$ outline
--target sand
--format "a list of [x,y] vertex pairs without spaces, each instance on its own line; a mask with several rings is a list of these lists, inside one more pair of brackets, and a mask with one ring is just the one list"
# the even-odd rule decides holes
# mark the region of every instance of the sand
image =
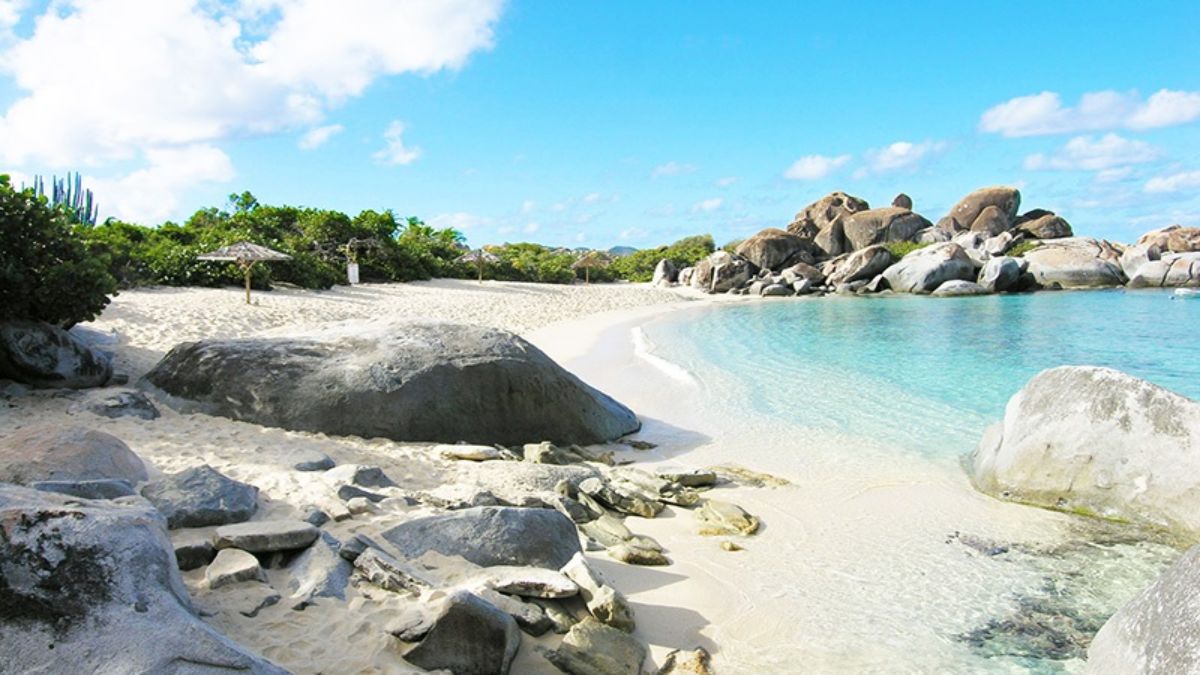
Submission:
[[[961,670],[965,648],[946,636],[1013,609],[1015,593],[1044,581],[1039,568],[998,562],[947,539],[958,530],[983,538],[1050,546],[1077,538],[1077,518],[992,500],[972,490],[961,470],[917,458],[880,461],[885,453],[856,439],[809,431],[799,439],[767,419],[726,419],[706,403],[720,398],[656,353],[638,332],[639,323],[699,305],[692,294],[628,284],[567,287],[489,282],[438,281],[408,284],[366,285],[323,292],[284,290],[255,294],[256,305],[246,307],[239,289],[149,289],[123,292],[87,330],[108,341],[119,371],[137,379],[177,342],[194,339],[305,332],[332,322],[374,318],[457,321],[518,331],[577,374],[635,409],[646,424],[637,437],[660,445],[649,452],[609,445],[622,458],[653,467],[692,468],[731,462],[779,474],[791,483],[781,487],[722,487],[711,494],[760,515],[765,525],[756,536],[736,539],[746,550],[722,551],[721,538],[701,537],[690,511],[670,507],[655,520],[628,518],[630,529],[659,539],[675,564],[660,568],[633,567],[590,553],[594,564],[631,598],[638,622],[637,635],[649,644],[656,664],[673,648],[707,647],[721,673]],[[430,493],[451,499],[483,489],[519,497],[545,479],[523,464],[445,461],[428,445],[284,431],[203,415],[181,415],[163,406],[160,420],[104,419],[76,409],[77,398],[34,393],[10,398],[0,414],[0,434],[30,424],[88,424],[124,439],[159,474],[205,463],[261,489],[264,505],[258,517],[297,517],[308,504],[334,512],[343,506],[319,475],[290,470],[306,453],[323,452],[338,462],[378,465],[401,486],[392,495]],[[404,672],[393,641],[382,629],[404,599],[366,587],[348,590],[347,603],[322,602],[303,611],[292,610],[280,571],[270,572],[284,599],[250,619],[237,613],[237,603],[205,592],[200,571],[184,577],[212,626],[297,673]],[[434,509],[389,498],[373,511],[325,526],[337,538],[378,531]],[[533,648],[553,645],[554,637],[525,638],[513,673],[557,673]],[[781,449],[806,454],[803,464],[779,461]]]

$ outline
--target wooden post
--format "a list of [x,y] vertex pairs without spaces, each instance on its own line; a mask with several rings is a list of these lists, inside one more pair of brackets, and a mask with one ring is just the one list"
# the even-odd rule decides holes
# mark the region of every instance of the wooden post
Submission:
[[253,261],[239,261],[244,270],[246,300],[246,304],[251,304],[251,269],[253,265]]
[[585,285],[590,285],[590,266],[587,266],[583,269],[585,269]]
[[478,265],[478,280],[479,284],[483,285],[484,261],[483,257],[481,253],[477,261]]

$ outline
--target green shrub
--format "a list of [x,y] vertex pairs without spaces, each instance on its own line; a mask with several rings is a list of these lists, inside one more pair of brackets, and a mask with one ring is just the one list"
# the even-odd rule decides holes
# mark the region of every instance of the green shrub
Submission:
[[1015,257],[1021,257],[1030,251],[1039,248],[1041,245],[1041,241],[1037,240],[1027,240],[1018,243],[1007,251],[1004,255]]
[[609,269],[619,278],[637,282],[651,281],[656,264],[663,259],[669,259],[679,268],[691,266],[715,251],[715,244],[711,235],[697,235],[682,239],[668,246],[663,246],[653,249],[644,249],[616,259]]
[[108,273],[109,259],[90,250],[81,232],[71,225],[67,213],[62,209],[52,208],[44,197],[39,198],[32,189],[16,190],[11,186],[8,176],[0,174],[0,266],[0,320],[20,319],[42,321],[66,327],[94,318],[110,301],[109,296],[116,292],[116,280]]
[[744,239],[736,239],[727,243],[720,249],[731,254],[735,254],[737,249],[744,241]]
[[931,243],[921,243],[907,241],[889,242],[882,245],[892,254],[895,259],[899,259],[914,251],[927,247]]

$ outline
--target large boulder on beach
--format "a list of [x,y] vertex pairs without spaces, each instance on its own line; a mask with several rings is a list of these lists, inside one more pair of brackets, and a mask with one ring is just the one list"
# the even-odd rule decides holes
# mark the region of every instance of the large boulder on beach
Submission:
[[36,387],[77,389],[101,386],[108,382],[112,375],[111,362],[107,357],[95,351],[66,330],[45,323],[29,321],[9,321],[0,323],[0,378],[9,379]]
[[947,242],[918,249],[906,255],[898,262],[886,269],[882,274],[893,291],[922,294],[931,293],[947,281],[955,279],[974,281],[976,277],[976,266],[963,248],[951,242]]
[[[840,191],[836,191],[825,196],[807,206],[797,214],[787,228],[787,232],[809,239],[816,239],[819,232],[828,231],[831,225],[841,221],[848,215],[869,209],[869,205],[867,201]],[[829,252],[832,256],[837,254]]]
[[1145,233],[1137,240],[1136,245],[1141,246],[1157,246],[1160,251],[1180,253],[1200,251],[1200,227],[1185,227],[1178,225],[1172,225]]
[[1200,545],[1189,550],[1159,576],[1153,584],[1142,591],[1110,617],[1093,639],[1089,648],[1085,672],[1106,675],[1112,673],[1200,673],[1200,602]]
[[1007,404],[1003,421],[988,429],[972,457],[972,476],[977,487],[987,493],[1017,502],[1163,527],[1189,539],[1200,539],[1200,403],[1128,374],[1106,368],[1067,366],[1044,371],[1028,382]]
[[651,281],[652,285],[657,286],[669,286],[675,283],[678,279],[679,273],[673,261],[669,259],[664,258],[657,263],[654,270]]
[[693,288],[709,293],[722,293],[746,284],[757,269],[751,262],[740,256],[722,250],[715,252],[697,263],[690,280]]
[[[1021,197],[1019,190],[1010,187],[996,186],[979,189],[962,198],[938,224],[939,228],[954,232],[970,230],[981,231],[985,229],[990,230],[995,228],[991,221],[998,215],[1006,220],[1009,225],[1015,220],[1020,205]],[[985,218],[976,226],[981,214]],[[991,231],[991,236],[998,233]],[[989,212],[989,207],[995,208]]]
[[0,482],[28,485],[37,482],[70,482],[112,480],[124,481],[132,485],[147,480],[148,475],[144,463],[123,441],[107,433],[79,426],[54,427],[34,426],[13,432],[0,439]]
[[872,245],[892,242],[911,241],[918,232],[933,225],[927,220],[911,210],[897,207],[884,207],[857,212],[845,217],[843,224],[844,235],[850,250],[858,250]]
[[547,440],[560,444],[591,444],[609,441],[637,430],[641,425],[632,411],[578,379],[524,339],[506,331],[467,325],[350,322],[303,337],[267,337],[191,342],[178,345],[145,377],[147,381],[175,397],[171,403],[186,411],[208,413],[268,426],[330,434],[388,438],[401,441],[459,442],[512,445]]
[[423,610],[427,615],[423,620],[428,629],[416,645],[404,653],[405,660],[425,670],[452,673],[456,675],[506,675],[521,643],[521,634],[516,622],[511,616],[488,602],[468,592],[459,590],[433,599]]
[[996,256],[986,261],[979,275],[978,282],[986,291],[996,293],[1017,290],[1020,286],[1021,278],[1025,271],[1027,263],[1022,259],[1006,256]]
[[1039,285],[1046,288],[1094,288],[1120,286],[1126,281],[1120,262],[1121,252],[1108,242],[1088,237],[1070,237],[1046,241],[1023,255],[1028,264],[1028,271]]
[[0,594],[0,653],[5,673],[176,673],[231,672],[275,675],[287,672],[257,656],[216,632],[197,617],[181,579],[162,518],[144,502],[87,501],[10,486],[0,486]]
[[891,252],[882,245],[872,245],[826,262],[824,269],[826,275],[825,280],[832,286],[861,280],[868,281],[880,274],[890,266],[895,260]]
[[1072,237],[1073,233],[1071,226],[1065,219],[1051,211],[1036,209],[1020,216],[1013,224],[1014,231],[1035,239],[1052,239]]
[[736,254],[748,260],[757,267],[773,270],[779,270],[799,262],[811,264],[814,262],[814,251],[812,241],[776,228],[768,228],[743,241],[736,249]]
[[553,509],[488,506],[464,509],[449,513],[406,521],[384,532],[382,536],[407,558],[416,558],[430,551],[452,556],[457,555],[480,566],[517,565],[559,569],[581,550],[575,525],[570,519]]

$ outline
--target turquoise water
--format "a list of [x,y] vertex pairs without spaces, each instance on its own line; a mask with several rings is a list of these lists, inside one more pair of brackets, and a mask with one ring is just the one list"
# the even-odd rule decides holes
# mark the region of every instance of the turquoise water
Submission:
[[1112,290],[955,298],[897,296],[877,299],[847,298],[755,302],[678,315],[644,327],[658,354],[699,375],[719,373],[742,388],[743,402],[755,411],[800,426],[872,437],[919,453],[959,455],[972,449],[986,426],[1002,418],[1006,401],[1040,370],[1061,365],[1101,365],[1125,371],[1192,398],[1200,398],[1200,300],[1173,299],[1169,292]]

